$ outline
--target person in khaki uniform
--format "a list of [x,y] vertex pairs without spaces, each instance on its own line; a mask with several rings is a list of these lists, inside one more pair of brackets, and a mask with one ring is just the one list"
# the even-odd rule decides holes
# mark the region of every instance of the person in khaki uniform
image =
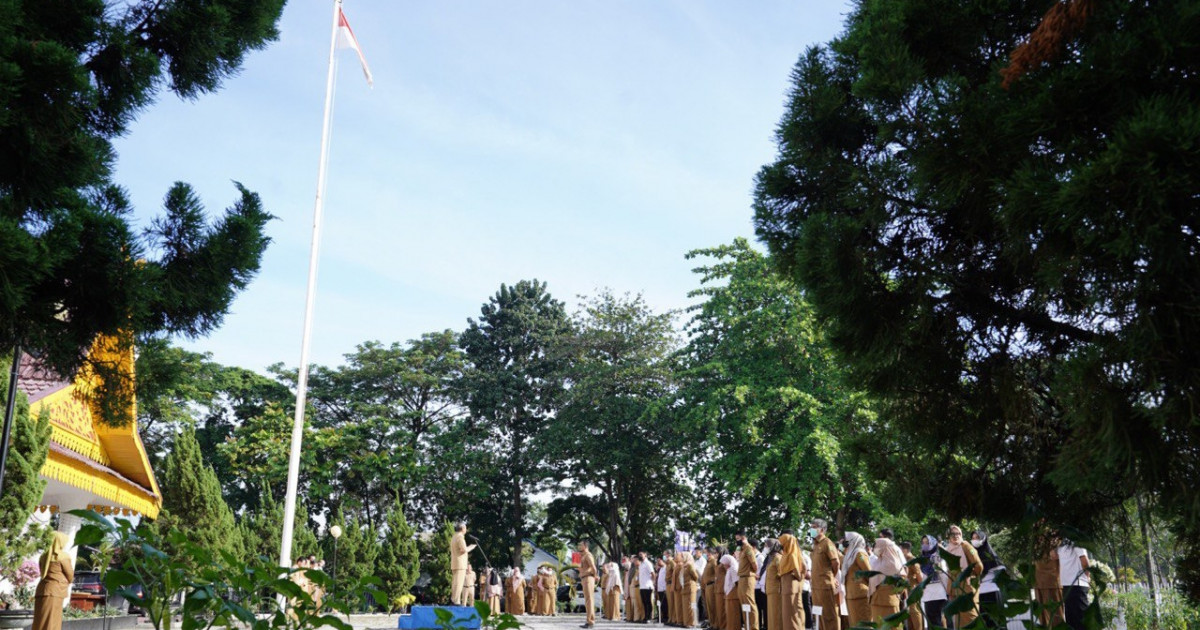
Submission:
[[811,554],[812,570],[811,584],[813,604],[822,608],[820,626],[820,630],[841,630],[840,609],[838,595],[839,590],[837,574],[843,558],[827,534],[827,522],[823,519],[815,519],[810,523],[809,534],[814,540]]
[[747,604],[750,608],[749,613],[745,613],[748,617],[746,630],[759,630],[759,616],[755,594],[758,572],[757,551],[743,533],[739,533],[736,537],[741,546],[740,550],[741,556],[738,560],[738,586],[740,605],[743,609]]
[[905,591],[905,596],[908,600],[908,609],[909,615],[905,625],[905,630],[924,630],[924,621],[920,601],[913,601],[912,595],[913,591],[925,578],[919,563],[907,564],[916,558],[911,552],[911,543],[905,542],[900,544],[901,549],[904,555],[906,565],[905,570],[905,579],[909,588]]
[[1059,544],[1055,541],[1049,547],[1045,555],[1034,563],[1035,569],[1035,593],[1036,601],[1043,607],[1039,616],[1042,627],[1054,627],[1065,622],[1062,587],[1060,577],[1060,566],[1056,548]]
[[862,622],[869,621],[871,613],[869,597],[870,591],[869,579],[858,577],[857,572],[871,570],[869,556],[867,552],[865,539],[857,532],[846,532],[844,539],[846,552],[841,567],[842,588],[848,613],[848,623],[851,628]]
[[467,572],[469,568],[468,557],[469,552],[474,549],[476,545],[467,545],[465,539],[467,529],[465,523],[460,522],[455,525],[455,532],[452,538],[450,547],[452,579],[451,592],[451,603],[458,606],[470,606],[473,602],[464,602],[462,598],[467,583]]
[[559,583],[557,573],[552,567],[546,567],[546,589],[544,593],[544,614],[550,616],[557,616],[557,594]]
[[[803,603],[803,584],[806,571],[798,540],[789,532],[781,535],[779,539],[780,552],[774,572],[779,578],[779,616],[780,624],[771,630],[802,630],[806,626]],[[770,582],[768,582],[768,597],[770,597]]]
[[[742,614],[739,598],[738,586],[739,578],[738,572],[739,568],[738,560],[733,556],[727,554],[722,557],[721,562],[726,567],[723,589],[725,630],[742,630]],[[740,556],[740,550],[736,554]]]
[[619,564],[610,561],[604,565],[605,570],[602,583],[604,618],[610,620],[616,620],[620,618],[620,608],[623,590]]
[[777,541],[767,541],[766,546],[770,551],[763,562],[764,566],[760,569],[763,579],[764,586],[763,590],[766,600],[766,617],[765,630],[780,630],[782,626],[782,619],[781,588],[778,570],[781,557],[781,544]]
[[518,567],[512,567],[510,574],[506,581],[507,585],[506,601],[507,613],[515,615],[525,615],[525,581]]
[[714,573],[714,583],[713,587],[714,599],[713,614],[710,621],[710,626],[715,629],[720,629],[726,627],[725,594],[725,585],[727,577],[728,565],[722,561],[727,554],[722,546],[715,550],[714,555],[716,566]]
[[583,595],[586,618],[586,622],[580,627],[587,628],[594,628],[595,614],[594,597],[596,584],[597,570],[594,557],[589,550],[588,541],[579,541],[578,550],[581,555],[578,570],[578,574],[583,591]]
[[35,591],[32,630],[61,630],[63,617],[63,601],[68,595],[74,574],[74,560],[67,551],[68,536],[61,532],[54,532],[49,550],[39,558],[39,566],[41,570],[41,577]]
[[876,560],[872,568],[881,574],[869,578],[871,609],[871,619],[877,625],[881,624],[882,619],[899,612],[901,607],[901,589],[887,582],[887,578],[898,578],[904,576],[905,562],[904,553],[892,539],[890,530],[886,530],[876,541],[875,550]]
[[700,574],[696,569],[692,555],[684,552],[680,557],[681,568],[678,575],[681,586],[681,603],[683,615],[683,628],[696,628],[698,613],[696,605]]
[[708,560],[702,573],[700,579],[700,584],[705,611],[708,622],[711,626],[714,622],[716,612],[713,600],[713,596],[715,592],[714,585],[718,563],[714,557],[714,550],[710,547],[703,552],[707,555]]
[[665,585],[666,589],[664,594],[666,605],[665,610],[666,614],[665,618],[668,625],[677,625],[676,617],[678,610],[676,599],[675,583],[676,571],[676,565],[673,558],[665,553],[663,558],[664,566],[662,571],[665,571]]
[[465,575],[465,581],[461,597],[462,605],[467,606],[473,606],[476,598],[476,582],[477,576],[473,568],[469,566]]
[[[959,558],[958,566],[950,566],[948,571],[952,587],[950,597],[950,602],[962,595],[973,595],[974,605],[971,609],[958,614],[954,624],[956,628],[961,628],[975,620],[979,614],[978,594],[977,590],[982,570],[982,563],[976,550],[972,545],[963,543],[962,529],[957,526],[951,526],[949,530],[947,551]],[[964,572],[969,575],[959,582],[958,577]]]

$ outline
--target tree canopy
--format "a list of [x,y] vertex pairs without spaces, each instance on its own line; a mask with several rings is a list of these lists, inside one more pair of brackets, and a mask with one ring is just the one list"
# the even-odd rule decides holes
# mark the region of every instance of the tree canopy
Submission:
[[[0,348],[33,347],[60,374],[73,374],[86,360],[86,354],[97,334],[133,333],[138,336],[161,333],[197,336],[210,332],[221,322],[233,298],[253,278],[269,240],[263,231],[270,218],[257,195],[237,183],[237,200],[218,218],[210,221],[197,195],[181,181],[165,192],[163,214],[141,233],[133,223],[129,196],[112,177],[116,155],[111,141],[128,132],[133,119],[165,87],[185,99],[213,91],[239,68],[246,53],[274,41],[284,0],[203,0],[108,2],[101,0],[7,3],[0,31],[0,169]],[[127,403],[130,389],[113,367],[96,362],[90,366],[112,384],[96,394],[113,405]]]
[[858,1],[841,36],[807,51],[795,66],[791,95],[777,133],[779,154],[757,177],[754,225],[782,270],[801,286],[855,377],[880,401],[881,430],[894,437],[878,459],[877,475],[938,481],[910,484],[901,501],[931,507],[953,518],[970,515],[1006,524],[1033,512],[1087,531],[1095,516],[1139,492],[1153,492],[1194,540],[1200,540],[1200,502],[1191,490],[1197,479],[1200,309],[1198,227],[1200,85],[1194,80],[1200,4],[1187,0],[1147,3],[1097,2],[1083,27],[1068,33],[1055,53],[1006,84],[1001,71],[1054,2],[961,3],[936,0]]

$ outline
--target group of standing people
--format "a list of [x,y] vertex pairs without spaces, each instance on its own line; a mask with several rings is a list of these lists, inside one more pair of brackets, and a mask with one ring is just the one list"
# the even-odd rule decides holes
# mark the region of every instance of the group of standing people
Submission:
[[[598,584],[603,618],[647,624],[652,621],[682,628],[706,627],[716,630],[847,630],[868,621],[877,624],[906,610],[905,629],[962,628],[983,616],[984,624],[995,629],[1003,624],[989,615],[990,604],[1002,604],[998,578],[1006,571],[984,531],[976,530],[968,541],[959,527],[950,526],[943,541],[932,535],[922,536],[918,557],[909,542],[897,542],[891,529],[883,528],[872,542],[857,532],[847,531],[836,543],[828,534],[828,521],[814,518],[807,532],[812,541],[811,551],[803,550],[795,533],[788,531],[760,543],[739,532],[732,547],[714,546],[689,552],[665,553],[654,561],[645,551],[597,566],[585,542],[580,544],[579,574],[587,617],[584,628],[593,627],[595,611],[593,598]],[[1041,604],[1038,622],[1046,628],[1064,622],[1076,630],[1081,630],[1088,601],[1088,558],[1086,549],[1056,539],[1045,557],[1036,562],[1036,600]],[[515,566],[505,581],[506,610],[513,614],[553,615],[558,573],[543,566],[529,584]],[[973,600],[973,605],[952,615],[943,614],[949,603],[964,595]],[[919,601],[911,597],[922,583]]]

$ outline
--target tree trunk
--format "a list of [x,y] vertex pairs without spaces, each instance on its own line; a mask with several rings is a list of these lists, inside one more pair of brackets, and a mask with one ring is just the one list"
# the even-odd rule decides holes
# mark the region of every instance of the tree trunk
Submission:
[[1136,497],[1136,503],[1142,535],[1144,540],[1146,549],[1147,581],[1152,608],[1152,628],[1159,628],[1159,595],[1156,580],[1156,570],[1152,544],[1148,524],[1148,518],[1145,512],[1141,494]]
[[522,498],[521,493],[520,480],[514,476],[512,487],[512,502],[514,545],[511,553],[513,566],[520,567],[524,565],[521,561],[521,555],[523,543],[522,529],[523,521]]

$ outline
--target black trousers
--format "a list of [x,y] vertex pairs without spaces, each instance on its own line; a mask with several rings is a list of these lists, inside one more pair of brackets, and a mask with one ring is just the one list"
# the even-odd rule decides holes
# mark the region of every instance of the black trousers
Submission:
[[669,608],[669,599],[666,591],[658,591],[659,613],[658,620],[660,624],[665,624],[668,622],[670,613]]
[[805,619],[805,628],[809,629],[814,628],[815,622],[812,612],[812,596],[811,591],[802,591],[802,603]]
[[[754,592],[756,605],[758,609],[759,623],[759,628],[762,630],[768,629],[767,616],[767,597],[765,592],[756,589]],[[778,629],[770,629],[774,630]]]
[[983,618],[987,628],[994,629],[1000,627],[1000,623],[993,614],[1000,600],[1000,592],[990,592],[979,594],[979,602],[980,614]]
[[1084,626],[1083,624],[1084,614],[1088,605],[1088,594],[1089,588],[1086,586],[1063,586],[1063,604],[1066,624],[1074,630],[1083,630]]
[[946,625],[946,620],[943,619],[943,610],[947,604],[946,599],[923,602],[923,608],[926,619],[926,626],[932,628],[938,628],[951,627]]
[[654,591],[651,589],[639,589],[639,594],[641,599],[644,616],[642,623],[648,623],[651,618],[651,611],[653,610],[652,601]]
[[698,617],[697,620],[697,624],[705,624],[708,620],[708,615],[707,606],[705,605],[704,588],[698,589],[697,604]]

